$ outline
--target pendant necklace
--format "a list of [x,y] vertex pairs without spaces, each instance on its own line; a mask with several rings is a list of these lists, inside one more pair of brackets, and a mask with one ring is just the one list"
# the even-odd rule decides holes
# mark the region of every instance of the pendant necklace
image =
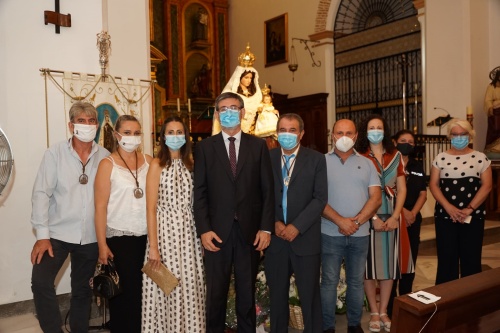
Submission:
[[85,164],[83,164],[80,159],[80,163],[82,164],[82,173],[79,178],[79,183],[83,185],[87,184],[88,182],[88,177],[85,173],[85,168],[88,163],[89,163],[91,157],[90,155]]
[[117,150],[117,152],[119,156],[124,163],[127,168],[133,177],[136,183],[136,187],[134,190],[134,197],[138,199],[142,198],[143,196],[143,191],[139,186],[138,177],[137,179],[138,173],[138,160],[137,153],[135,150],[136,162],[136,172],[135,176],[119,152],[119,150]]
[[284,156],[282,154],[282,158],[287,174],[283,181],[285,186],[289,187],[288,186],[290,181],[290,173],[293,167],[296,160],[296,156],[293,160],[290,166],[291,167],[288,167]]

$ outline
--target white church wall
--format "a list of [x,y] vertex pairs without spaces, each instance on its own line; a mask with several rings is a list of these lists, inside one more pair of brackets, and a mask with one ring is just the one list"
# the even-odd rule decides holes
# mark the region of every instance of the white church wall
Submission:
[[[39,73],[40,68],[100,74],[95,35],[102,30],[102,0],[91,0],[83,2],[62,1],[60,8],[62,14],[71,14],[72,28],[61,27],[61,34],[55,34],[54,24],[44,25],[44,10],[54,10],[52,1],[2,0],[0,4],[0,91],[0,126],[6,133],[12,146],[15,160],[14,172],[8,187],[0,198],[0,283],[0,304],[7,304],[32,298],[30,252],[36,239],[30,225],[31,207],[31,191],[38,167],[47,145],[44,78]],[[148,1],[109,0],[109,6],[113,11],[109,16],[109,28],[113,45],[117,45],[110,58],[114,70],[127,77],[149,78],[148,53]],[[66,119],[62,94],[51,81],[47,81],[47,90],[49,129],[49,143],[54,143],[66,138]],[[58,279],[57,288],[58,294],[69,292],[69,277],[70,269],[66,268]],[[149,121],[150,109],[145,109],[145,122]],[[123,39],[130,46],[130,50],[121,47]],[[127,22],[126,28],[121,25],[121,21]]]

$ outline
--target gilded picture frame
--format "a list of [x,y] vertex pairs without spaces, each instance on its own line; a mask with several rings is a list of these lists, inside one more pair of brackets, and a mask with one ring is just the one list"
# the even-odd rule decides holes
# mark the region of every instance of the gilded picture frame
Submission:
[[273,66],[279,64],[288,62],[288,13],[283,14],[265,21],[264,31],[265,47],[265,67]]

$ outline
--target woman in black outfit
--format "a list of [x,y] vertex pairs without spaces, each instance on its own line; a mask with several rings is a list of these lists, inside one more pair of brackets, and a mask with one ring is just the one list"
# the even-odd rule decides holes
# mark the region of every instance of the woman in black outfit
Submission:
[[[420,241],[420,233],[422,218],[420,211],[427,199],[427,194],[425,174],[421,163],[417,161],[411,156],[415,145],[415,138],[413,133],[408,130],[401,130],[392,137],[395,147],[400,151],[405,169],[407,190],[407,193],[402,213],[403,213],[406,221],[412,256],[415,267],[417,258]],[[401,280],[394,280],[392,292],[388,308],[389,315],[391,315],[393,299],[398,295],[403,295],[412,292],[412,287],[415,276],[415,273],[402,274]]]

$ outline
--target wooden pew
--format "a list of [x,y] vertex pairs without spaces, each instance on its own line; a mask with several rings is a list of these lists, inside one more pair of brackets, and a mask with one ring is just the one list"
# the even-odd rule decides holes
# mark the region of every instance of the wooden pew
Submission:
[[[449,333],[474,332],[472,333],[500,332],[500,268],[496,268],[474,275],[425,289],[426,291],[442,298],[436,302],[437,311],[422,332],[433,333],[445,332]],[[435,310],[435,304],[423,304],[406,295],[397,297],[394,301],[391,333],[418,333],[429,319]]]

